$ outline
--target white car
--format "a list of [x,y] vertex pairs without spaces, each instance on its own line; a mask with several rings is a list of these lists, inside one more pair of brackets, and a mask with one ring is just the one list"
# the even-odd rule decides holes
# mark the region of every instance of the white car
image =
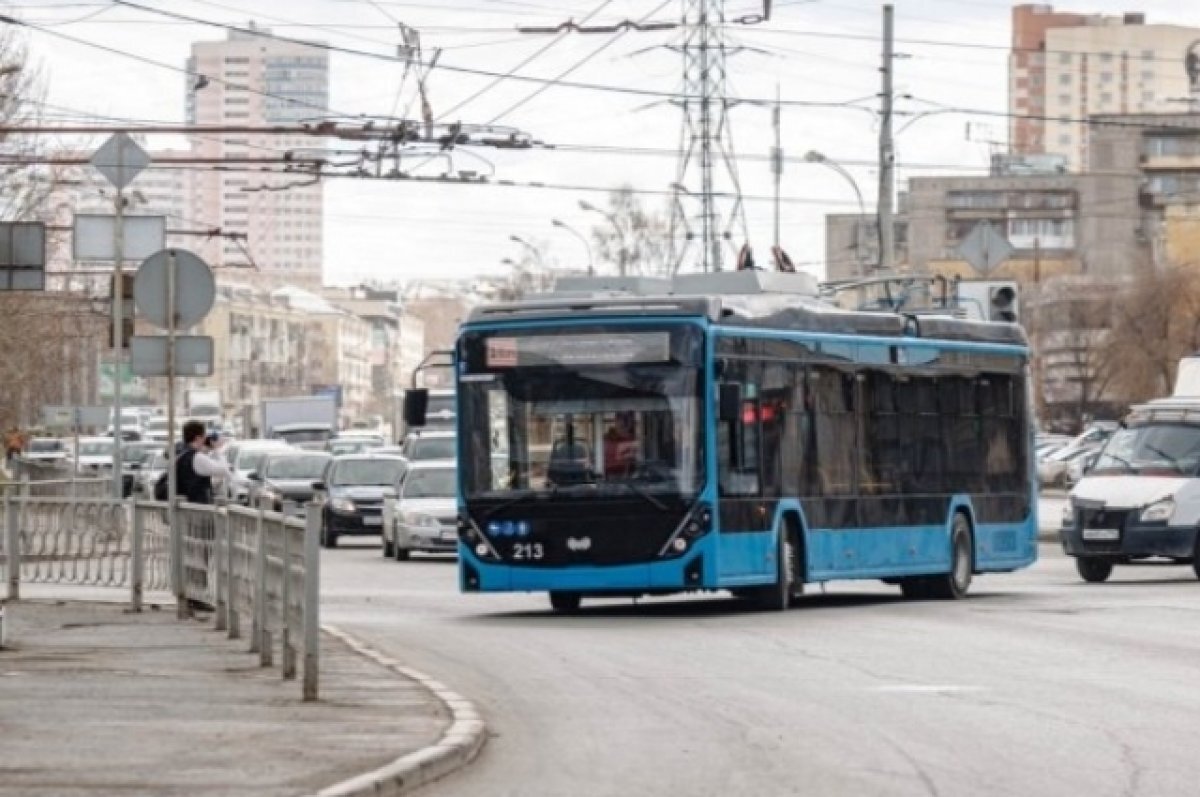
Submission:
[[411,463],[402,476],[390,517],[385,517],[383,533],[383,553],[400,561],[407,560],[413,551],[436,553],[453,553],[457,551],[458,536],[457,531],[456,463],[452,460],[427,460]]
[[1067,487],[1068,474],[1073,463],[1077,460],[1091,456],[1098,450],[1100,444],[1092,443],[1078,446],[1069,446],[1060,450],[1040,461],[1037,467],[1039,480],[1042,487]]
[[64,440],[56,438],[33,438],[29,442],[22,456],[27,461],[43,464],[50,464],[55,465],[64,463],[68,460],[69,454],[68,446]]
[[86,437],[79,440],[77,453],[78,473],[82,476],[98,476],[111,473],[113,467],[115,450],[115,441],[110,437]]
[[261,466],[269,454],[288,450],[292,447],[282,440],[242,440],[228,445],[222,453],[232,472],[231,478],[224,480],[222,489],[226,498],[232,502],[248,505],[251,486],[249,475]]

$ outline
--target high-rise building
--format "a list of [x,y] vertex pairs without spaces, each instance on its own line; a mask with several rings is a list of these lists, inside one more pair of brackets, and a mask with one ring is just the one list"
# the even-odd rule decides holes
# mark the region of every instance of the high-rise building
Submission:
[[[250,280],[271,285],[291,284],[315,289],[321,286],[323,258],[323,191],[320,183],[305,185],[301,176],[225,170],[193,173],[188,206],[198,220],[249,236],[245,248],[230,240],[210,242],[202,253],[212,264],[256,266],[256,277],[238,272],[238,281]],[[231,32],[226,41],[194,43],[187,70],[198,76],[186,91],[188,124],[257,127],[322,121],[328,112],[329,65],[327,52],[317,47],[270,38],[268,30],[255,28],[253,33]],[[309,136],[250,134],[197,134],[192,137],[193,152],[199,157],[275,157],[312,150],[319,143]]]
[[1079,171],[1088,163],[1088,121],[1092,115],[1177,112],[1189,99],[1190,86],[1185,63],[1189,48],[1200,38],[1200,28],[1145,23],[1144,14],[1133,13],[1117,16],[1058,13],[1050,5],[1020,5],[1013,8],[1010,62],[1010,142],[1016,154],[1057,154],[1065,157],[1070,171]]

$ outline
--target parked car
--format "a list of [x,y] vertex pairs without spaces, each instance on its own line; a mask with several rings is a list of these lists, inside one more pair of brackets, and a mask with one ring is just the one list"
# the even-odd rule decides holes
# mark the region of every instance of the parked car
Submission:
[[165,448],[160,447],[146,458],[141,467],[137,472],[134,478],[133,490],[135,497],[145,500],[154,500],[154,487],[160,477],[166,472],[169,460]]
[[225,459],[232,472],[231,477],[223,481],[222,489],[227,500],[235,503],[248,504],[250,485],[249,474],[259,468],[267,455],[271,453],[292,450],[286,442],[278,440],[243,440],[227,445],[223,451]]
[[1067,483],[1068,472],[1071,465],[1075,460],[1095,453],[1101,447],[1102,443],[1092,443],[1078,446],[1068,446],[1055,453],[1038,463],[1038,477],[1043,488],[1050,487],[1065,487]]
[[162,443],[148,442],[127,442],[122,445],[121,450],[123,482],[123,496],[130,497],[135,491],[138,475],[147,462],[156,452],[164,450]]
[[402,449],[402,455],[407,459],[413,462],[432,460],[452,460],[457,458],[457,445],[455,432],[446,430],[424,430],[410,433],[404,442]]
[[424,460],[411,463],[401,479],[394,508],[383,531],[383,555],[400,561],[407,560],[413,551],[436,553],[454,553],[457,548],[456,466],[453,460]]
[[314,494],[313,483],[321,479],[332,456],[322,452],[306,452],[298,451],[268,453],[259,467],[248,475],[251,484],[249,500],[250,506],[263,506],[278,512],[286,511],[291,514],[301,514],[303,505],[312,500]]
[[334,458],[330,463],[321,481],[314,485],[316,502],[321,505],[322,521],[321,542],[324,547],[335,548],[341,536],[379,534],[382,528],[382,511],[385,497],[394,497],[397,485],[407,466],[407,461],[400,457],[359,454]]
[[69,450],[65,441],[57,438],[31,438],[22,455],[25,460],[48,465],[65,465],[69,457]]
[[115,441],[110,437],[87,437],[79,439],[78,448],[78,475],[98,477],[111,473],[115,454]]

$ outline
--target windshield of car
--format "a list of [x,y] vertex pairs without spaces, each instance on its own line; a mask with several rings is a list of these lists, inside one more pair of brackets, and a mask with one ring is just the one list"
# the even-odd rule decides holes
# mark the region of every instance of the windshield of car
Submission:
[[388,460],[384,459],[372,460],[350,460],[337,463],[329,480],[330,484],[340,486],[385,486],[394,485],[404,469],[404,463],[399,460]]
[[41,440],[35,439],[30,442],[29,449],[30,453],[54,453],[64,451],[64,444],[58,440]]
[[261,466],[268,453],[261,451],[243,451],[237,456],[236,467],[239,471],[243,471],[248,472],[256,470]]
[[366,441],[358,440],[347,440],[339,441],[335,440],[330,443],[330,451],[332,455],[337,456],[360,453],[368,448]]
[[447,459],[454,459],[457,455],[456,437],[432,437],[418,436],[412,440],[407,455],[409,459],[416,460]]
[[1119,430],[1107,442],[1090,472],[1096,474],[1137,473],[1141,475],[1194,475],[1200,467],[1200,426],[1178,422],[1151,421],[1146,423]]
[[111,441],[96,441],[94,442],[85,442],[80,444],[79,451],[79,456],[100,457],[107,456],[111,457],[114,452],[114,443]]
[[408,475],[402,488],[402,498],[452,498],[456,495],[455,474],[455,468],[416,469]]
[[153,453],[154,449],[141,446],[123,446],[121,452],[122,462],[128,464],[140,464],[145,462],[149,457]]
[[323,455],[302,455],[298,456],[273,457],[267,465],[266,477],[273,479],[302,480],[315,480],[323,474],[330,457]]

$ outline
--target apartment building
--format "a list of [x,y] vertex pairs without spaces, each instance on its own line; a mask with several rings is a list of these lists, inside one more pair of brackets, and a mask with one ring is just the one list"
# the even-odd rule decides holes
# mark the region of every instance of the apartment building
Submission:
[[1132,13],[1116,16],[1056,12],[1050,5],[1021,5],[1013,8],[1009,80],[1010,139],[1013,152],[1020,154],[1050,153],[1065,156],[1069,171],[1082,171],[1089,162],[1089,120],[1093,116],[1176,112],[1191,99],[1191,87],[1186,66],[1187,53],[1200,38],[1200,28],[1147,23],[1144,14]]
[[[271,288],[289,284],[319,291],[322,281],[323,251],[323,190],[320,183],[307,183],[296,175],[266,174],[249,170],[198,172],[189,187],[189,205],[195,215],[227,230],[248,234],[248,248],[229,241],[209,241],[200,252],[211,263],[255,266],[254,273],[237,277]],[[188,124],[244,127],[291,126],[320,121],[326,116],[329,102],[329,64],[327,52],[314,46],[282,41],[253,33],[231,32],[226,41],[194,43],[187,69],[200,77],[186,89]],[[285,153],[306,154],[319,147],[319,140],[306,136],[252,132],[193,135],[190,140],[196,156],[217,158],[282,157]]]

